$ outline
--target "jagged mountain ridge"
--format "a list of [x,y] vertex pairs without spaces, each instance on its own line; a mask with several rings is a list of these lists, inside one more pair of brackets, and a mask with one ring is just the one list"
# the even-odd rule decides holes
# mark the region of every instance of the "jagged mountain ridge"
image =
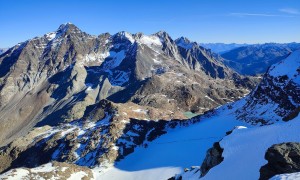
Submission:
[[118,103],[133,102],[141,106],[166,109],[171,112],[179,112],[191,111],[195,113],[202,113],[212,108],[244,96],[254,84],[249,78],[244,78],[225,66],[213,56],[210,51],[200,47],[195,43],[189,43],[189,48],[178,45],[180,41],[175,41],[165,32],[159,32],[149,36],[139,33],[133,35],[126,32],[120,32],[114,35],[106,33],[97,36],[93,36],[83,32],[73,24],[68,23],[60,26],[57,31],[21,43],[11,48],[0,56],[0,94],[1,130],[3,129],[0,139],[6,143],[18,136],[28,132],[37,122],[39,126],[48,125],[56,125],[63,122],[69,122],[82,118],[88,107],[98,103],[102,98]]
[[[235,179],[251,177],[256,180],[259,176],[259,169],[263,164],[264,151],[274,143],[279,143],[283,141],[299,141],[298,131],[299,117],[295,119],[299,111],[298,93],[299,89],[299,51],[296,51],[285,60],[271,67],[255,90],[247,97],[237,102],[223,106],[202,116],[185,121],[156,121],[132,120],[136,115],[129,114],[130,108],[126,110],[121,110],[124,106],[113,105],[103,99],[97,108],[93,107],[78,121],[74,121],[50,128],[46,126],[35,129],[25,137],[16,141],[1,149],[1,158],[7,161],[3,164],[7,166],[12,162],[18,165],[22,162],[29,166],[23,158],[30,159],[28,147],[40,148],[51,153],[46,153],[49,159],[42,163],[46,163],[51,159],[79,164],[83,161],[85,165],[93,167],[95,160],[101,162],[109,162],[119,155],[130,152],[133,157],[135,153],[142,154],[142,156],[137,156],[140,162],[145,164],[154,162],[151,157],[160,157],[163,151],[165,156],[173,157],[171,150],[188,146],[195,149],[195,139],[198,147],[206,147],[210,144],[221,139],[220,145],[217,149],[224,148],[224,159],[217,163],[207,164],[216,166],[209,170],[204,179],[227,177]],[[142,176],[151,179],[155,177],[169,177],[174,170],[166,168],[162,170],[154,168],[148,172],[137,169],[127,172],[110,169],[102,175],[100,171],[100,178],[109,179],[113,177],[129,178]],[[182,175],[183,179],[198,179],[200,175],[199,168],[194,167]],[[193,159],[199,155],[203,156],[205,150],[199,148],[200,154],[182,153]],[[139,107],[134,107],[134,112],[141,113],[139,119],[148,113]],[[255,127],[251,128],[251,124],[256,126],[275,123],[281,121],[291,120],[287,123],[279,123],[271,126]],[[92,155],[103,151],[108,150],[101,160]],[[98,147],[101,137],[104,141],[105,146]],[[154,140],[164,133],[167,134],[157,141]],[[13,169],[2,177],[11,176]],[[250,125],[249,130],[238,125]],[[237,126],[233,132],[226,133],[228,130],[232,130],[233,126]],[[188,137],[193,139],[181,139],[180,135]],[[253,154],[250,156],[244,156],[246,151]],[[176,153],[176,157],[183,157],[181,153]],[[229,159],[234,159],[236,163],[230,163]],[[173,141],[180,146],[170,145]],[[114,117],[106,113],[116,113]],[[152,152],[153,146],[159,148]],[[161,161],[160,168],[166,161]],[[131,151],[138,147],[136,153]],[[26,143],[25,148],[19,145]],[[134,162],[130,159],[124,162]],[[138,167],[142,164],[135,162]],[[250,164],[252,169],[247,171]],[[286,133],[289,129],[293,133]],[[253,157],[257,158],[257,161],[253,161]],[[207,162],[213,159],[206,158]],[[230,134],[224,138],[225,133]],[[33,144],[31,139],[36,139]],[[188,127],[180,128],[180,127],[189,125]],[[276,132],[278,136],[271,134]],[[223,167],[226,162],[228,166]],[[93,160],[92,165],[89,160]],[[151,119],[156,117],[152,115]],[[20,167],[17,172],[21,171]],[[238,156],[233,152],[237,152]]]

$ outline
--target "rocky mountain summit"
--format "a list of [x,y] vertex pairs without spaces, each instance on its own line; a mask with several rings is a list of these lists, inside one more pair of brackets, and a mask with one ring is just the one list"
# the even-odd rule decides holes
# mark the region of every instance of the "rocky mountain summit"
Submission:
[[18,44],[0,55],[0,97],[1,131],[0,140],[1,144],[5,144],[17,137],[25,134],[38,123],[38,126],[48,125],[55,126],[61,123],[72,122],[83,118],[90,108],[97,105],[103,98],[115,103],[132,103],[146,108],[163,109],[167,118],[171,112],[173,118],[184,119],[184,112],[199,114],[228,102],[236,100],[248,93],[255,83],[251,78],[241,76],[221,63],[210,51],[201,47],[197,44],[183,38],[174,40],[165,32],[159,32],[149,36],[141,33],[133,34],[122,32],[112,35],[105,33],[98,36],[94,36],[87,34],[71,23],[62,25],[55,31]]
[[133,34],[125,32],[120,32],[113,35],[106,33],[96,36],[87,34],[71,23],[62,25],[55,31],[18,44],[10,49],[0,56],[0,142],[3,146],[0,150],[0,162],[6,162],[0,165],[1,172],[20,167],[32,168],[53,161],[64,162],[92,168],[109,166],[115,162],[134,152],[135,148],[141,146],[147,147],[151,142],[171,129],[183,127],[199,122],[199,118],[187,119],[223,104],[237,100],[246,95],[253,88],[257,81],[253,78],[240,75],[220,62],[215,54],[184,37],[174,40],[165,32],[161,31],[152,35],[145,35],[141,33]]

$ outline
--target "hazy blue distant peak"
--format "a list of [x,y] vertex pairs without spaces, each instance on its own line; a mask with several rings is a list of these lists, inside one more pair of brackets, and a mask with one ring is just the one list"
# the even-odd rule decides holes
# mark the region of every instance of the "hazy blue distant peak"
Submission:
[[9,49],[7,48],[0,48],[0,55],[7,51]]
[[200,43],[200,46],[203,46],[204,48],[211,49],[213,52],[218,53],[223,53],[239,47],[246,46],[250,45],[248,44],[244,44],[246,43],[242,44],[232,43],[228,44],[222,43]]

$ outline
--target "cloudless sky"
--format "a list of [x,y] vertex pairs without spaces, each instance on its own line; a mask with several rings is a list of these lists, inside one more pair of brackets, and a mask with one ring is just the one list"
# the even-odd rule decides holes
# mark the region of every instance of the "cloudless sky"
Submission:
[[300,42],[300,0],[146,0],[57,0],[0,0],[0,47],[9,47],[26,40],[56,30],[60,24],[71,22],[87,33],[94,35],[98,35],[105,32],[113,34],[120,31],[127,31],[131,33],[142,32],[146,34],[151,34],[163,30],[168,32],[174,39],[181,36],[185,36],[194,41],[200,42],[249,43],[280,42],[278,43],[291,42]]

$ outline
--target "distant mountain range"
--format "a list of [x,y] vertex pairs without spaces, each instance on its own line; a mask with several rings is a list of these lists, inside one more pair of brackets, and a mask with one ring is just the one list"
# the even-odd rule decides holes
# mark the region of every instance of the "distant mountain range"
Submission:
[[4,52],[8,50],[8,48],[0,48],[0,55],[4,53]]
[[265,73],[270,66],[286,58],[290,53],[296,51],[294,50],[300,49],[300,43],[289,43],[285,44],[271,43],[265,44],[250,45],[237,48],[234,49],[220,55],[224,58],[223,63],[235,70],[241,74],[246,75],[252,75],[261,74]]
[[199,45],[207,49],[211,49],[212,52],[221,54],[227,52],[236,48],[251,45],[249,44],[245,44],[247,43],[242,44],[232,43],[228,44],[224,43],[199,43]]

